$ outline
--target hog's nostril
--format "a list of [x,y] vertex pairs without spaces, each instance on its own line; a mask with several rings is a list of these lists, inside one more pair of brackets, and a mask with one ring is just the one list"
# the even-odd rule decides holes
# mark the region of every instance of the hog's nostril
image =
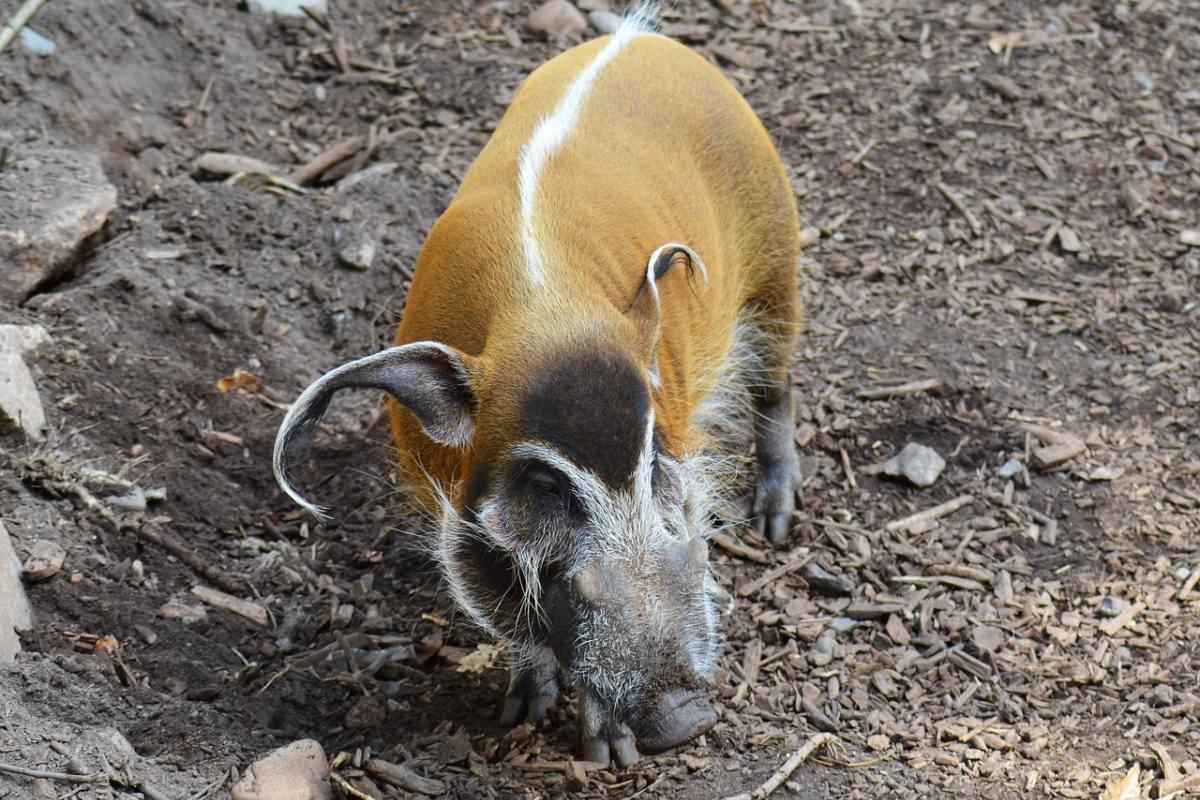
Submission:
[[685,743],[708,731],[717,722],[717,715],[703,693],[689,689],[677,689],[663,694],[655,710],[643,715],[636,726],[638,749],[647,754],[659,753]]

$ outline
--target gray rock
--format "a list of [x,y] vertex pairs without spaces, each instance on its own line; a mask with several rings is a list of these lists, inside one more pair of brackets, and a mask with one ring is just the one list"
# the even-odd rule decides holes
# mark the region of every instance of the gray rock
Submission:
[[39,582],[49,579],[60,572],[65,561],[66,553],[63,547],[55,542],[43,539],[36,541],[31,549],[29,558],[24,562],[21,572],[25,580],[32,582]]
[[300,740],[276,750],[252,764],[232,790],[232,800],[328,800],[333,796],[329,780],[329,766],[324,752],[320,744],[313,740]]
[[1009,459],[996,470],[998,476],[1003,479],[1010,479],[1022,473],[1025,469],[1024,465],[1018,459]]
[[19,33],[19,39],[23,47],[29,52],[35,55],[44,57],[52,54],[56,51],[56,46],[54,42],[45,36],[26,26]]
[[32,613],[20,579],[21,563],[13,547],[3,523],[0,521],[0,664],[12,663],[20,649],[19,639],[16,634],[16,630],[26,630],[32,627]]
[[530,14],[527,21],[527,26],[531,31],[557,36],[581,35],[588,29],[588,21],[579,10],[567,0],[548,0]]
[[370,269],[375,257],[377,248],[374,239],[364,232],[356,231],[339,237],[341,240],[338,247],[337,256],[340,263],[349,268],[364,271]]
[[0,420],[4,419],[22,428],[27,436],[34,441],[39,441],[43,438],[46,421],[44,410],[33,378],[24,359],[24,355],[34,350],[50,338],[41,325],[28,326],[0,325]]
[[304,16],[303,6],[320,14],[327,13],[327,0],[247,0],[248,10],[253,14],[269,14],[273,13],[282,16],[290,16],[297,17]]
[[615,32],[622,20],[621,16],[611,11],[604,9],[597,9],[589,12],[588,17],[593,27],[599,32],[603,34],[611,34]]
[[42,285],[59,277],[74,265],[86,240],[100,229],[116,207],[117,191],[106,179],[98,157],[91,153],[32,144],[14,146],[10,161],[0,173],[0,301],[17,304]]
[[854,586],[844,579],[831,573],[814,562],[805,566],[802,571],[802,576],[812,590],[821,594],[840,597],[849,596],[853,593]]
[[833,619],[828,627],[836,633],[843,633],[849,631],[857,625],[857,621],[849,617],[841,616]]
[[926,446],[909,442],[900,453],[884,464],[883,471],[887,476],[903,478],[915,486],[924,488],[933,484],[945,468],[945,460],[934,450]]
[[1113,618],[1118,616],[1126,610],[1129,606],[1128,602],[1116,596],[1106,595],[1102,600],[1097,612],[1101,617]]

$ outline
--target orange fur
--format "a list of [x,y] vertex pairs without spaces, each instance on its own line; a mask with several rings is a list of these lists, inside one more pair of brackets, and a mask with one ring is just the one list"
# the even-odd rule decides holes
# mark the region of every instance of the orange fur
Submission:
[[396,344],[435,339],[467,354],[479,403],[475,441],[463,451],[432,443],[408,411],[392,402],[392,424],[404,469],[425,505],[433,505],[427,475],[450,490],[455,503],[474,459],[490,457],[515,439],[519,398],[545,354],[572,343],[595,342],[624,353],[648,370],[650,349],[626,314],[643,282],[650,253],[665,242],[685,242],[705,260],[710,282],[688,281],[683,270],[672,270],[659,282],[663,326],[657,349],[661,385],[653,394],[657,424],[669,449],[679,453],[700,444],[704,432],[692,428],[693,410],[714,385],[729,350],[735,321],[746,307],[757,307],[770,336],[772,381],[783,382],[801,315],[797,295],[798,222],[790,185],[769,136],[747,103],[712,65],[684,46],[659,35],[640,35],[624,46],[594,82],[574,128],[544,164],[534,222],[546,263],[546,282],[533,286],[526,273],[519,230],[518,167],[521,149],[573,80],[605,45],[606,37],[580,45],[551,60],[529,76],[422,247]]

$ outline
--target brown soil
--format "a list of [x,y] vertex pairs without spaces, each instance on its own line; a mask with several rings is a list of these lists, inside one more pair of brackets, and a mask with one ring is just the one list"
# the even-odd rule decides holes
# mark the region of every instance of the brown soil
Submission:
[[[987,3],[718,0],[677,4],[665,29],[715,59],[763,117],[781,147],[814,240],[805,261],[809,322],[796,373],[808,503],[791,543],[775,552],[742,528],[730,530],[765,564],[714,548],[717,569],[735,592],[772,567],[808,555],[855,587],[853,597],[825,597],[798,570],[738,599],[715,692],[725,703],[723,719],[700,744],[642,762],[633,772],[591,772],[585,792],[594,796],[712,798],[755,787],[820,726],[835,730],[843,746],[800,767],[779,797],[1090,797],[1139,762],[1145,796],[1173,771],[1200,772],[1200,589],[1183,590],[1200,565],[1200,251],[1180,238],[1200,225],[1200,23],[1189,0]],[[121,209],[75,273],[3,317],[47,326],[55,339],[32,362],[53,429],[43,446],[3,433],[0,514],[21,552],[43,537],[67,548],[67,568],[29,590],[38,622],[18,663],[0,677],[0,762],[64,771],[69,750],[90,771],[104,752],[169,797],[187,797],[274,746],[313,736],[332,754],[369,751],[449,782],[448,796],[532,797],[564,790],[575,715],[564,703],[537,730],[498,727],[504,673],[455,668],[480,639],[454,612],[418,542],[390,514],[386,434],[376,397],[339,397],[305,485],[340,512],[335,525],[313,525],[275,489],[268,461],[282,406],[323,369],[384,344],[400,311],[418,246],[524,74],[563,47],[526,31],[529,3],[333,1],[332,26],[252,17],[232,4],[187,0],[48,2],[31,25],[57,42],[58,54],[38,59],[15,45],[0,56],[0,135],[94,149],[120,190]],[[374,144],[321,176],[305,195],[249,177],[230,185],[191,167],[205,150],[248,154],[292,169],[353,134]],[[243,596],[270,609],[266,628],[211,607],[201,623],[162,616],[160,606],[208,580],[132,532],[140,527],[173,536]],[[910,489],[870,470],[913,439],[939,449],[949,466],[931,489]],[[103,499],[128,491],[88,469],[167,492],[142,515],[116,510],[120,533],[69,490],[74,484]],[[1050,426],[1084,440],[1084,455],[1044,470],[1033,465],[1040,438],[1022,425]],[[974,499],[930,528],[887,530],[888,522],[967,493]],[[368,271],[339,266],[334,240],[366,235],[380,245]],[[886,399],[863,399],[859,390],[931,378],[936,388]],[[260,378],[260,389],[219,391],[216,381],[240,368]],[[412,643],[415,652],[364,675],[381,648]],[[392,172],[339,190],[345,173],[385,162]],[[846,615],[860,618],[823,652],[817,636]],[[0,773],[0,797],[32,793],[29,780]],[[338,769],[375,797],[386,792],[348,763]],[[102,797],[100,790],[54,783],[50,796]],[[1013,457],[1031,468],[1006,480],[996,469]],[[116,728],[136,754],[114,755]]]

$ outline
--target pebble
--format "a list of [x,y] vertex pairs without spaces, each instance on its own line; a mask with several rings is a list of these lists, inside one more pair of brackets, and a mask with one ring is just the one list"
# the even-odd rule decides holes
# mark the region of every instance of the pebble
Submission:
[[98,156],[89,152],[31,144],[19,144],[11,147],[8,163],[0,173],[0,302],[19,303],[40,286],[60,276],[74,264],[85,241],[102,227],[116,208],[118,190],[106,179]]
[[899,454],[885,463],[883,469],[884,474],[893,477],[902,477],[915,486],[923,488],[932,485],[942,473],[946,462],[934,449],[920,444],[909,442]]
[[21,428],[29,439],[41,442],[46,425],[45,412],[32,375],[23,357],[50,339],[43,326],[0,325],[0,417],[8,420]]
[[322,14],[327,13],[327,0],[247,0],[247,7],[252,14],[269,14],[273,13],[282,16],[300,17],[305,15],[303,8],[306,7],[310,10]]
[[835,635],[829,631],[825,631],[814,641],[810,656],[810,661],[816,666],[823,666],[828,664],[832,659],[836,643]]
[[273,752],[253,763],[232,790],[232,800],[331,800],[332,790],[329,780],[329,765],[321,745],[313,739],[294,742]]
[[1125,600],[1111,595],[1108,595],[1103,598],[1098,608],[1098,614],[1103,617],[1110,618],[1114,618],[1118,616],[1128,608],[1128,604]]
[[996,470],[998,477],[1005,479],[1010,479],[1024,472],[1025,468],[1022,462],[1016,459],[1009,459]]
[[589,12],[588,17],[593,27],[602,34],[613,34],[621,23],[621,16],[611,11],[604,9],[596,9]]
[[1149,74],[1142,72],[1134,73],[1134,80],[1144,93],[1148,94],[1154,91],[1155,85],[1155,81]]
[[837,633],[843,633],[849,631],[857,625],[857,621],[849,617],[841,616],[833,619],[829,625],[830,629]]
[[66,553],[62,546],[52,541],[43,539],[35,542],[30,551],[30,555],[22,567],[22,575],[28,582],[39,582],[49,579],[60,572],[65,561]]
[[581,12],[567,0],[549,0],[532,12],[527,19],[527,25],[530,30],[555,36],[581,35],[587,30],[588,22]]
[[15,630],[26,630],[32,627],[32,613],[20,579],[21,571],[21,564],[2,521],[0,521],[0,664],[12,663],[20,649],[20,643]]
[[853,593],[854,585],[842,578],[832,574],[814,561],[805,566],[802,571],[802,576],[812,590],[821,594],[840,597],[849,596]]
[[29,27],[23,27],[19,34],[19,39],[23,47],[29,52],[35,55],[44,57],[53,54],[57,48],[53,41]]
[[362,232],[356,231],[337,237],[341,239],[337,254],[338,260],[342,265],[352,269],[363,271],[369,270],[375,258],[377,247],[373,238]]

